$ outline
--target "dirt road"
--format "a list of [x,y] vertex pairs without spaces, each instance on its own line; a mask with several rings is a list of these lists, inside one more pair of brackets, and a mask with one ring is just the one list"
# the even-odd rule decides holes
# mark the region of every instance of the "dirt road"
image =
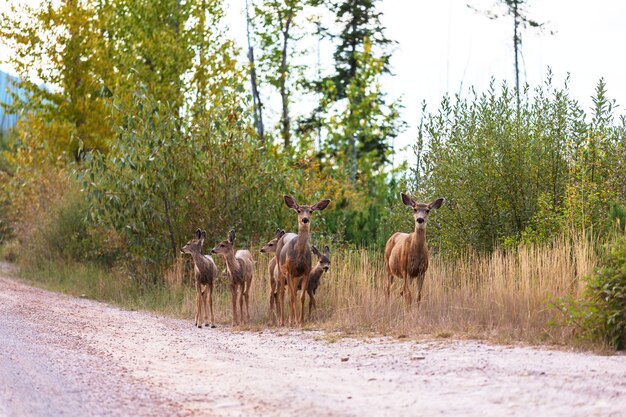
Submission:
[[626,416],[626,357],[561,352],[521,347],[500,347],[473,341],[400,342],[383,339],[361,341],[345,339],[330,344],[319,332],[280,331],[240,332],[227,327],[196,329],[190,320],[180,321],[141,312],[124,311],[101,303],[69,297],[29,287],[9,277],[0,270],[0,416],[256,416],[505,416]]

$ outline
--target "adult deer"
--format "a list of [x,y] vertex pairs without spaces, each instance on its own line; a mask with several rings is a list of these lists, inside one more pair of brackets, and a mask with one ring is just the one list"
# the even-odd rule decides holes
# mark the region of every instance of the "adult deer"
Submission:
[[325,246],[323,254],[314,246],[311,247],[312,251],[318,259],[316,266],[311,271],[309,275],[308,287],[306,291],[309,296],[309,319],[311,319],[312,312],[316,307],[315,294],[320,282],[321,277],[323,273],[328,272],[330,265],[330,250],[328,246]]
[[[307,288],[311,269],[311,250],[309,246],[310,234],[310,223],[313,212],[325,209],[331,201],[327,199],[320,201],[312,206],[297,204],[293,197],[285,194],[284,199],[287,206],[298,213],[298,233],[287,233],[277,242],[277,263],[280,274],[286,278],[289,292],[289,305],[290,309],[289,324],[295,323],[296,317],[296,299],[298,287]],[[304,308],[306,292],[302,291],[301,298],[300,323],[304,324]],[[283,299],[285,285],[282,279],[278,282],[278,300]],[[281,325],[284,325],[284,316],[281,302],[277,303]]]
[[[270,261],[268,265],[269,280],[270,286],[270,313],[272,315],[276,324],[278,321],[278,314],[276,308],[277,308],[278,298],[277,289],[279,277],[276,256],[274,256]],[[261,253],[271,253],[275,254],[278,240],[285,234],[285,230],[277,229],[275,237],[261,248]]]
[[[254,263],[252,256],[249,250],[239,250],[235,252],[234,245],[235,231],[231,230],[229,234],[228,239],[221,242],[211,250],[212,254],[219,254],[224,257],[226,262],[227,272],[230,282],[233,313],[233,325],[239,324],[237,313],[237,293],[239,293],[239,316],[244,324],[249,318],[249,291],[251,283],[253,277]],[[244,319],[243,309],[244,297],[246,308],[246,315]]]
[[210,326],[215,329],[212,300],[213,282],[219,272],[211,256],[202,254],[203,245],[206,237],[206,232],[198,228],[195,233],[195,237],[190,240],[186,245],[181,248],[181,253],[186,254],[191,254],[194,264],[194,268],[196,283],[196,307],[195,324],[198,328],[202,327],[201,322],[202,314],[204,311],[204,320],[205,326],[209,326],[207,315],[207,303],[209,307],[211,319]]
[[396,232],[387,241],[385,249],[385,267],[387,279],[386,294],[388,300],[390,293],[390,289],[394,276],[404,280],[402,293],[407,307],[412,303],[411,289],[412,280],[417,281],[417,304],[421,299],[421,291],[429,261],[429,253],[425,235],[427,221],[430,210],[440,208],[445,199],[439,198],[430,204],[416,203],[412,198],[401,192],[402,202],[413,209],[413,216],[415,220],[415,229],[413,233],[406,233]]

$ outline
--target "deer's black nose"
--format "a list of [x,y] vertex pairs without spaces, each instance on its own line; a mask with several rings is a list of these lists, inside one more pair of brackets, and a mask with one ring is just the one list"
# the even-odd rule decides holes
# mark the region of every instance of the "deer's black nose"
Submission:
[[329,268],[330,267],[324,267],[323,270],[324,268],[324,272],[328,272]]
[[307,222],[308,224],[309,220],[308,218],[304,218],[303,217],[302,222],[306,224]]
[[424,223],[424,219],[422,218],[418,218],[416,219],[417,223],[421,224]]

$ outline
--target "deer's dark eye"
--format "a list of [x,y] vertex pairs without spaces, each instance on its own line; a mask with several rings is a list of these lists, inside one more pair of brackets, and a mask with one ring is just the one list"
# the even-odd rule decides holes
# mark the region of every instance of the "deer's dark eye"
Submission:
[[427,215],[430,211],[428,208],[426,211]]
[[415,208],[412,210],[415,212],[419,211]]
[[224,244],[220,244],[220,247],[225,247],[225,245]]
[[269,245],[270,247],[274,245],[272,244],[271,242]]

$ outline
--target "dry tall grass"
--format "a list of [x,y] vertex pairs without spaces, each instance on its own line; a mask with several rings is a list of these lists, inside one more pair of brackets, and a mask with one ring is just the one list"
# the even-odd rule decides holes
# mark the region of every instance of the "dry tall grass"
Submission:
[[[561,238],[549,245],[537,246],[520,246],[514,251],[497,251],[490,255],[471,253],[453,260],[436,256],[432,258],[423,291],[422,303],[406,311],[400,296],[401,282],[394,282],[390,303],[386,302],[384,291],[385,279],[382,253],[365,250],[345,250],[332,253],[331,271],[323,275],[317,295],[318,309],[313,321],[308,326],[359,334],[405,335],[409,337],[424,334],[437,336],[478,337],[502,341],[520,340],[533,343],[566,343],[572,339],[571,332],[548,324],[559,314],[551,305],[551,301],[564,296],[576,296],[584,286],[581,278],[590,273],[596,264],[593,244],[585,235],[573,239]],[[251,295],[251,320],[253,325],[269,325],[269,291],[267,267],[270,257],[255,251],[256,269]],[[167,285],[174,291],[183,290],[183,304],[177,314],[192,320],[195,296],[192,288],[191,259],[181,259],[166,276]],[[226,324],[230,322],[230,295],[224,273],[216,284],[217,294],[216,320]],[[218,268],[224,268],[218,259]]]

